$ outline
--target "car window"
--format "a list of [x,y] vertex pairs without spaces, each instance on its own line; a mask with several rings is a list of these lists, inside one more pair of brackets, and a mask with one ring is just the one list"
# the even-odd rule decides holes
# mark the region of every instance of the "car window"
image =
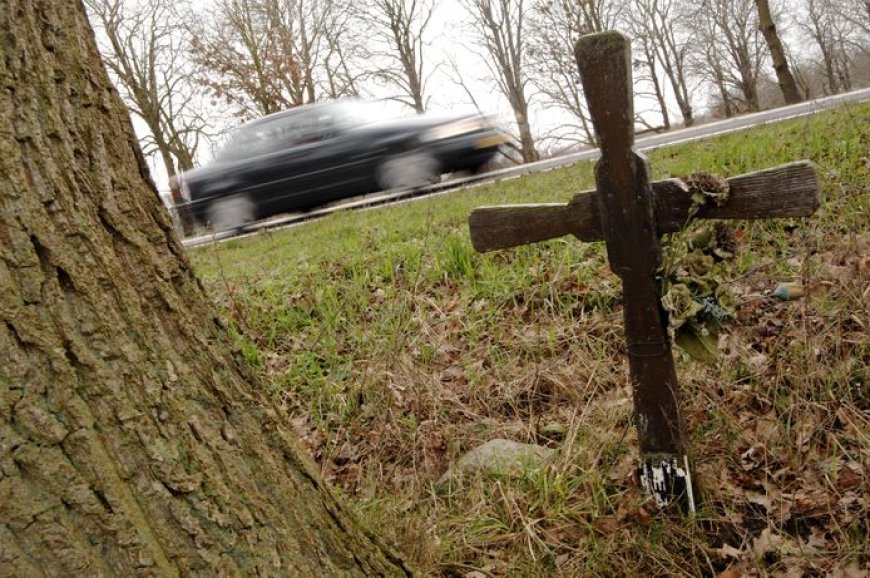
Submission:
[[233,133],[225,146],[214,157],[220,161],[242,159],[278,151],[287,148],[316,142],[336,135],[342,123],[340,116],[328,107],[318,108],[247,124],[239,128]]
[[289,117],[283,125],[278,128],[277,134],[278,144],[285,146],[295,146],[319,141],[335,135],[337,126],[335,115],[328,109],[316,109]]
[[364,101],[349,99],[293,109],[286,114],[268,117],[243,125],[232,132],[227,142],[215,155],[215,160],[222,162],[238,160],[317,142],[334,137],[346,129],[378,121],[410,115],[406,107],[400,111],[395,105],[382,101]]
[[274,149],[277,132],[274,124],[261,122],[254,125],[244,125],[232,132],[229,139],[222,149],[214,156],[219,161],[235,160],[264,154]]

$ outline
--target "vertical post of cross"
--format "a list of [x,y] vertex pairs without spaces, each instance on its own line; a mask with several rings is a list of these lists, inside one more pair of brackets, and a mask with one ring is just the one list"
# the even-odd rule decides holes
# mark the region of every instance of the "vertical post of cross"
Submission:
[[582,37],[576,44],[575,55],[601,154],[596,169],[598,212],[605,238],[610,268],[621,278],[623,289],[623,306],[634,406],[634,422],[638,433],[641,457],[638,475],[641,485],[661,506],[676,502],[686,511],[694,511],[694,495],[686,450],[685,432],[680,410],[680,393],[667,328],[667,317],[660,304],[660,289],[656,277],[661,260],[661,252],[654,211],[654,200],[646,158],[634,151],[634,115],[629,39],[617,32],[603,32]]

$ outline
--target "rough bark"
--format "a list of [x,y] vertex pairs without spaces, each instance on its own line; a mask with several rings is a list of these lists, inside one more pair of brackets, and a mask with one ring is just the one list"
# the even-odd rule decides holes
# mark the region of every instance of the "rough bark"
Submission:
[[258,393],[256,380],[234,359],[225,334],[187,260],[152,184],[123,105],[109,84],[80,2],[55,0],[7,0],[0,4],[0,199],[0,499],[0,576],[251,576],[408,575],[404,563],[352,518],[323,484],[288,432],[287,424]]
[[793,104],[801,102],[802,98],[790,69],[784,50],[771,13],[768,0],[755,0],[759,19],[759,27],[764,37],[770,53],[780,89],[787,104]]

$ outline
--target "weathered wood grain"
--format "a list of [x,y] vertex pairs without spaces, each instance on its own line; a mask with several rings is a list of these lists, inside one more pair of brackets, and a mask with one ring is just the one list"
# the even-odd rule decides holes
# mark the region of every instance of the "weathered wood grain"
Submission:
[[[680,389],[667,332],[667,318],[659,302],[660,290],[656,275],[662,257],[655,217],[655,196],[650,183],[647,159],[633,150],[634,132],[632,65],[628,38],[617,32],[605,32],[581,37],[575,46],[575,55],[590,115],[601,149],[601,156],[595,170],[597,191],[594,196],[598,209],[600,230],[604,233],[610,269],[621,278],[623,289],[623,314],[634,405],[633,421],[637,431],[642,464],[653,454],[664,457],[667,462],[684,459],[686,452],[686,433],[680,409]],[[668,489],[664,502],[674,498]]]
[[[600,224],[595,191],[585,191],[577,194],[568,204],[525,204],[478,208],[471,213],[469,220],[472,242],[475,249],[482,252],[508,248],[572,234],[579,239],[588,242],[605,240]],[[804,217],[812,215],[820,205],[818,180],[814,163],[804,160],[732,177],[727,180],[730,190],[729,200],[721,207],[712,205],[702,206],[694,218],[715,219],[754,219]],[[668,179],[652,183],[655,200],[655,212],[658,234],[678,231],[688,223],[692,202],[686,186],[680,179]]]
[[[727,180],[730,190],[728,201],[721,208],[709,203],[700,208],[694,218],[711,219],[757,219],[803,217],[812,215],[820,205],[818,180],[814,163],[804,160],[732,177]],[[660,233],[679,231],[687,224],[692,200],[686,195],[672,189],[656,193],[656,217]]]

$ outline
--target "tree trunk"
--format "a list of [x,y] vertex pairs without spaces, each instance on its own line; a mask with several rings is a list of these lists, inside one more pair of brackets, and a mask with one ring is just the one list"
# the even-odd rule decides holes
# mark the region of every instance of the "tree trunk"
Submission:
[[736,62],[739,74],[738,87],[742,94],[745,104],[744,111],[754,112],[759,110],[758,92],[756,70],[753,65],[753,59],[747,46],[743,45],[736,50]]
[[[169,182],[170,194],[175,214],[175,218],[183,236],[190,236],[195,232],[196,228],[189,204],[189,201],[183,197],[177,173],[169,175]],[[181,172],[189,170],[193,168],[193,162],[192,157],[188,148],[183,146],[176,146],[173,151],[178,163],[178,171]],[[175,138],[179,140],[177,136]]]
[[716,59],[716,55],[708,53],[706,56],[707,62],[714,71],[715,83],[720,95],[722,101],[723,109],[726,118],[731,118],[734,114],[733,108],[730,95],[725,84],[724,75],[720,64]]
[[172,205],[170,212],[176,222],[177,230],[184,236],[189,236],[193,234],[195,227],[194,221],[188,206],[187,201],[183,198],[178,180],[176,166],[168,145],[164,141],[162,133],[152,131],[152,135],[156,141],[156,145],[168,176],[168,183]]
[[791,104],[800,103],[802,99],[796,83],[791,73],[786,56],[770,11],[768,0],[755,0],[759,19],[759,26],[770,52],[779,85],[786,103]]
[[658,104],[664,129],[671,129],[668,109],[657,72],[655,55],[650,49],[649,44],[645,42],[644,53],[646,58],[646,62],[650,72],[650,79],[652,83],[655,97]]
[[520,138],[521,152],[524,163],[536,162],[541,159],[535,145],[527,115],[527,108],[519,112],[515,109],[514,113],[518,128]]
[[0,4],[0,75],[5,89],[0,94],[0,403],[0,575],[5,576],[338,576],[409,575],[402,560],[345,511],[295,444],[287,424],[260,393],[258,381],[233,357],[226,334],[198,282],[158,199],[123,105],[108,81],[80,2],[55,0],[7,0]]

